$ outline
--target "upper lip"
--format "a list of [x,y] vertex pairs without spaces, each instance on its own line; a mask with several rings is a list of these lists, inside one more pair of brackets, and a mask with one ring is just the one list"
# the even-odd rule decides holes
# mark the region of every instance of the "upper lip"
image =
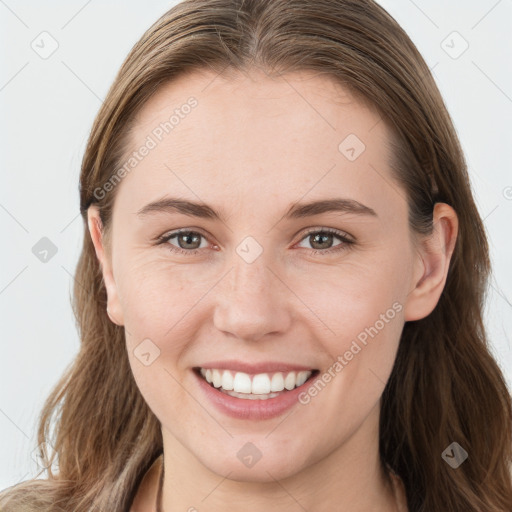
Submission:
[[225,360],[221,361],[212,361],[199,365],[198,368],[211,369],[221,369],[230,370],[234,372],[241,372],[249,374],[253,374],[277,372],[306,371],[313,371],[314,367],[276,361],[272,361],[255,363],[250,363],[237,360]]

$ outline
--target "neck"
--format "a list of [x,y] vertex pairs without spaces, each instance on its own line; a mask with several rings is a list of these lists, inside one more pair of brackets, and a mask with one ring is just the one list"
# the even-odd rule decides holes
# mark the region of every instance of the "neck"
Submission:
[[206,467],[170,433],[163,429],[165,474],[162,482],[161,503],[161,512],[172,512],[184,510],[193,512],[207,508],[209,512],[225,512],[227,507],[253,512],[264,510],[270,512],[296,512],[306,510],[324,511],[341,510],[348,512],[361,512],[370,510],[378,512],[396,512],[396,504],[393,487],[386,468],[381,464],[378,447],[378,409],[375,409],[355,433],[344,444],[324,458],[311,464],[294,474],[278,480],[270,476],[266,481],[239,481],[229,478],[229,471],[224,475],[217,474]]

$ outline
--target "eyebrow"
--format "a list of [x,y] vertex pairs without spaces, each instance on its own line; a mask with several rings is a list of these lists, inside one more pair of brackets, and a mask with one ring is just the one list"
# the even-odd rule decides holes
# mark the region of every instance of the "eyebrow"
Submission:
[[[377,213],[371,208],[355,200],[347,198],[335,198],[302,203],[293,203],[283,218],[290,219],[295,219],[308,217],[331,212],[336,212],[348,214],[366,215],[378,217]],[[155,213],[179,213],[190,216],[207,219],[226,221],[225,217],[219,212],[207,204],[177,198],[165,197],[147,204],[137,212],[138,216],[143,217]]]

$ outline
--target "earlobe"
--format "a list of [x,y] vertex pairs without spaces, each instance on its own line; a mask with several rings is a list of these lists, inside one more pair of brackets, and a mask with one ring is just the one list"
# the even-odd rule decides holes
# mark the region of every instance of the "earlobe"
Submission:
[[451,259],[455,246],[458,230],[458,221],[456,213],[452,207],[444,203],[435,203],[433,217],[433,230],[431,234],[423,238],[419,243],[417,258],[415,265],[415,270],[411,284],[411,290],[407,297],[404,318],[407,321],[419,320],[429,315],[436,307],[445,285]]
[[104,282],[107,294],[107,305],[106,312],[112,322],[120,326],[124,325],[122,310],[119,301],[117,287],[113,275],[112,266],[108,256],[108,249],[104,243],[104,230],[97,206],[91,205],[88,210],[88,225],[89,231],[101,269]]

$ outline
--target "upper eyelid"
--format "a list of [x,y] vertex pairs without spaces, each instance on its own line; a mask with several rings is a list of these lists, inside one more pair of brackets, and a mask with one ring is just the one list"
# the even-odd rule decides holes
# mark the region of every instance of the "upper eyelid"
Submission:
[[319,228],[315,228],[307,229],[304,233],[303,231],[303,235],[301,239],[310,234],[320,232],[327,232],[327,233],[346,238],[349,238],[350,240],[354,240],[354,237],[348,233],[343,230],[335,228],[323,227]]

